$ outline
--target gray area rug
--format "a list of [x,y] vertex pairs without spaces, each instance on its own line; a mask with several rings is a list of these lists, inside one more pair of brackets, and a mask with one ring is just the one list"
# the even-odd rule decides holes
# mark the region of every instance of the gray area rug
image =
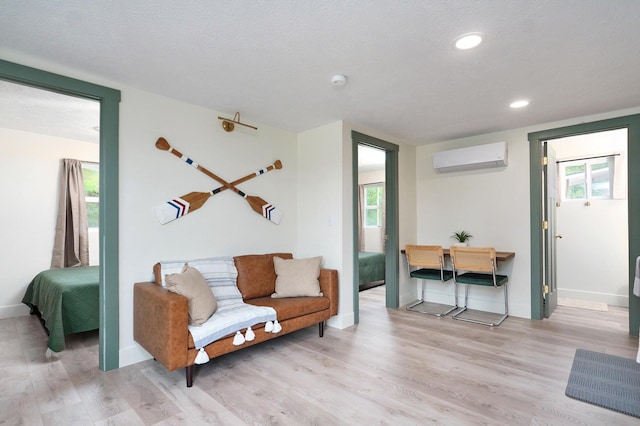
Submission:
[[640,365],[634,360],[581,349],[577,348],[565,393],[569,397],[622,413],[640,418]]

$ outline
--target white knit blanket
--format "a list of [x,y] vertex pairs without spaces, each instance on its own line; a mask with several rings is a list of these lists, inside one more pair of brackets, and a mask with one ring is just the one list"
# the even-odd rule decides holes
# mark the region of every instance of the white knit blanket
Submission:
[[276,311],[270,307],[263,307],[244,303],[236,305],[223,307],[218,309],[207,321],[200,326],[189,326],[189,330],[193,337],[196,348],[201,348],[227,335],[254,325],[276,320]]
[[218,308],[208,320],[200,326],[188,326],[194,340],[195,347],[199,349],[227,335],[254,325],[276,320],[276,312],[273,308],[256,306],[244,303],[242,296],[237,287],[236,279],[238,274],[232,257],[226,256],[185,261],[181,260],[160,262],[161,270],[162,285],[165,286],[165,275],[173,273],[179,273],[186,262],[200,271],[211,289],[216,299]]

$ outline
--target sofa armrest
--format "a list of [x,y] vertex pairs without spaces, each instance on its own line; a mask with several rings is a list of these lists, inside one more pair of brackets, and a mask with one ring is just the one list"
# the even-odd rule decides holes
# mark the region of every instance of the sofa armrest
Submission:
[[187,366],[187,356],[189,332],[188,327],[188,299],[181,295],[170,292],[162,287],[150,282],[144,282],[134,284],[134,339],[158,361],[170,371]]
[[321,269],[320,274],[319,281],[321,290],[324,295],[329,298],[330,304],[330,315],[332,316],[337,315],[338,311],[338,294],[339,290],[338,285],[338,271],[334,269]]

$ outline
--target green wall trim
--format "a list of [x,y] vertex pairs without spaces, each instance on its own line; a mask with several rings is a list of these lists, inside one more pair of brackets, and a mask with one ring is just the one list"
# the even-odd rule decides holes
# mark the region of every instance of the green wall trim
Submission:
[[14,82],[73,96],[96,100],[100,102],[100,225],[99,235],[100,255],[100,301],[99,368],[104,371],[119,368],[119,317],[118,300],[119,288],[118,225],[118,166],[119,104],[121,97],[120,91],[106,87],[6,61],[0,59],[0,79]]
[[541,179],[542,174],[541,153],[541,143],[548,140],[609,130],[628,128],[628,192],[629,266],[629,333],[634,336],[638,336],[640,325],[640,299],[632,294],[633,282],[635,271],[636,259],[640,254],[640,114],[626,116],[531,133],[527,136],[530,143],[530,184],[531,230],[531,313],[533,319],[543,319],[542,278],[542,238],[540,230],[543,217],[541,207],[542,188]]
[[385,163],[385,173],[386,230],[389,238],[386,242],[386,253],[397,253],[393,256],[387,255],[385,266],[386,290],[386,307],[395,308],[399,306],[399,236],[398,163],[399,146],[389,142],[354,131],[352,131],[352,179],[353,183],[352,194],[352,202],[354,214],[352,218],[354,263],[353,268],[353,288],[354,322],[359,324],[359,293],[358,284],[359,280],[358,259],[359,246],[358,229],[358,145],[364,145],[384,150],[386,154]]

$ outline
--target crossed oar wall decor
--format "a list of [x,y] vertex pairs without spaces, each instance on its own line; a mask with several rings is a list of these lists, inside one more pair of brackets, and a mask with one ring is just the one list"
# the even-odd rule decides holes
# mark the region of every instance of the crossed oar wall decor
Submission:
[[279,224],[282,218],[282,213],[269,203],[259,197],[248,195],[236,188],[237,185],[274,169],[278,169],[283,168],[280,160],[269,166],[230,183],[219,177],[188,157],[187,157],[171,146],[165,138],[160,137],[156,142],[155,146],[159,149],[173,154],[185,162],[223,185],[223,186],[208,192],[192,192],[169,201],[159,206],[154,209],[157,217],[161,224],[165,224],[192,212],[200,208],[212,196],[227,189],[231,189],[246,200],[254,211],[274,223]]

